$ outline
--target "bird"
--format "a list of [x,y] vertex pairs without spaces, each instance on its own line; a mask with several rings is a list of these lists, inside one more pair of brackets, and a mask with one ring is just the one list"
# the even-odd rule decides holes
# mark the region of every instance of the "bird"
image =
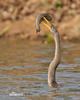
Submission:
[[60,42],[60,36],[58,31],[51,21],[52,19],[52,18],[49,14],[45,13],[40,13],[42,14],[38,14],[36,18],[36,32],[40,32],[40,26],[41,22],[48,30],[49,28],[49,30],[51,34],[54,39],[55,43],[55,50],[54,57],[51,62],[48,69],[48,86],[53,87],[58,87],[58,83],[56,81],[56,70],[58,66],[60,63],[61,59],[61,55]]

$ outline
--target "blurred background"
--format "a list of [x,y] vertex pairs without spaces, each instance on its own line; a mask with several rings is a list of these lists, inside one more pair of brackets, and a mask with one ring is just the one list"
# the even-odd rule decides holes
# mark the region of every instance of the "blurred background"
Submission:
[[[80,100],[80,0],[0,0],[0,100]],[[52,23],[55,25],[58,30],[60,34],[61,40],[61,62],[57,69],[56,78],[59,85],[59,87],[57,88],[52,88],[48,87],[47,81],[48,73],[48,68],[50,63],[54,56],[54,52],[55,47],[53,43],[53,39],[50,35],[48,30],[42,25],[41,26],[41,31],[38,35],[36,32],[35,24],[36,20],[36,16],[40,13],[49,13],[52,17]]]
[[[40,13],[50,13],[50,14],[53,18],[53,22],[58,29],[60,33],[61,37],[61,40],[67,40],[71,41],[80,40],[80,8],[80,0],[38,0],[40,1],[36,0],[0,0],[0,38],[6,37],[16,37],[30,39],[32,40],[38,38],[38,37],[35,33],[35,22],[36,16]],[[46,32],[44,29],[40,34],[41,37],[45,37],[46,33]]]

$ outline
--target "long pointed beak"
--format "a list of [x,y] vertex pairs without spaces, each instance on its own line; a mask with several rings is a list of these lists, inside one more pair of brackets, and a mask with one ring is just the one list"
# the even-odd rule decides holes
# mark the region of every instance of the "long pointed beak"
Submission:
[[[50,30],[50,28],[51,28],[52,24],[45,17],[42,18],[45,20],[45,22],[43,20],[42,23],[43,25]],[[45,23],[45,22],[47,22]]]

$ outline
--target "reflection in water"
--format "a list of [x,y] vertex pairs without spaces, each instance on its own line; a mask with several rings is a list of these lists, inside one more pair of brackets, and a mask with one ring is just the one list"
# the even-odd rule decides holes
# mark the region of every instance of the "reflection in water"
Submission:
[[[29,100],[40,100],[38,99],[45,100],[79,100],[80,98],[80,53],[80,47],[78,43],[76,44],[68,43],[62,44],[62,60],[57,70],[57,81],[59,84],[60,85],[59,88],[49,88],[47,84],[47,76],[49,63],[50,63],[54,55],[53,50],[54,52],[54,46],[53,44],[47,45],[49,44],[43,44],[39,42],[34,42],[32,43],[26,40],[19,41],[1,40],[0,41],[0,98],[3,100],[5,97],[6,99],[7,100],[17,100],[23,98]],[[11,93],[12,93],[14,92],[17,94],[21,93],[24,94],[24,95],[20,97],[19,95],[14,97],[13,98],[8,95]]]

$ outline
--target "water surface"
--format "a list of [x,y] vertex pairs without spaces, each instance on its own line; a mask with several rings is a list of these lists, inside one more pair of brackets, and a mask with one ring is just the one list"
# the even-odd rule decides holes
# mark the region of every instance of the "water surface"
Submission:
[[[14,41],[3,39],[5,40],[0,40],[0,100],[80,100],[80,44],[78,43],[61,43],[61,47],[62,57],[61,63],[58,68],[57,71],[57,81],[60,86],[57,88],[52,88],[48,87],[47,80],[48,67],[54,55],[54,44],[44,44],[40,42],[30,42],[26,40],[12,40]],[[15,97],[15,95],[13,96],[10,94],[17,94]]]

